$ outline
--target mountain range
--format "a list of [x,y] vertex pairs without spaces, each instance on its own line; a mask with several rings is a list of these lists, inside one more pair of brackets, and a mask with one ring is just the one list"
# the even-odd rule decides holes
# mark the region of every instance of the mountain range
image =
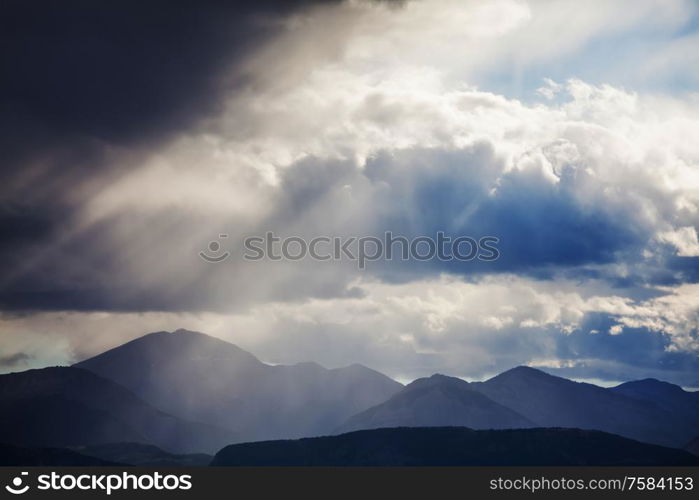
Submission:
[[178,330],[172,333],[162,332],[152,333],[75,365],[122,385],[144,400],[169,413],[191,420],[219,426],[234,431],[240,441],[311,436],[329,433],[353,414],[384,401],[401,389],[402,385],[386,376],[361,365],[329,370],[315,363],[302,363],[290,366],[265,364],[249,353],[230,343],[196,332]]
[[456,378],[439,375],[416,380],[385,402],[370,408],[352,417],[336,430],[340,432],[387,427],[407,426],[411,427],[456,425],[479,429],[497,429],[539,427],[560,427],[601,430],[645,442],[680,448],[694,437],[699,429],[699,416],[696,403],[699,394],[685,391],[676,385],[651,379],[631,382],[609,389],[550,375],[537,369],[520,366],[507,371],[484,382],[469,383]]
[[[455,426],[477,430],[568,428],[602,431],[646,443],[695,451],[699,424],[699,394],[653,379],[634,381],[610,388],[575,382],[528,367],[516,367],[483,382],[470,382],[438,374],[403,385],[361,364],[330,370],[312,362],[292,365],[269,365],[229,342],[195,332],[179,330],[151,333],[69,367],[54,367],[0,375],[0,443],[43,450],[61,448],[106,461],[124,463],[201,464],[226,445],[256,441],[311,437],[382,428],[417,428]],[[520,440],[517,434],[492,434]],[[421,434],[404,434],[418,439]]]
[[608,389],[587,383],[577,382],[554,376],[530,367],[516,367],[484,382],[472,383],[473,388],[500,404],[518,412],[542,427],[565,427],[600,430],[647,442],[680,448],[696,435],[699,424],[699,419],[692,406],[670,409],[663,402],[668,398],[667,393],[679,392],[691,398],[698,396],[670,383],[656,389],[654,397],[643,397],[638,394],[648,394],[642,388],[650,385],[657,386],[656,381],[644,381],[634,382],[635,391],[624,389],[624,385]]

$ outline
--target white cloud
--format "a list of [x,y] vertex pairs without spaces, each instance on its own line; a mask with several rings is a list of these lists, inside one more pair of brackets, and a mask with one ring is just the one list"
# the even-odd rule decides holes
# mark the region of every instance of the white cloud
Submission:
[[614,325],[610,327],[609,330],[610,335],[618,335],[622,333],[623,331],[623,326],[621,325]]
[[673,245],[677,250],[677,255],[687,257],[695,257],[699,256],[699,242],[695,228],[690,226],[686,226],[674,230],[662,232],[658,234],[659,241]]
[[537,93],[549,100],[553,99],[560,93],[564,86],[549,78],[545,78],[543,86],[537,89]]

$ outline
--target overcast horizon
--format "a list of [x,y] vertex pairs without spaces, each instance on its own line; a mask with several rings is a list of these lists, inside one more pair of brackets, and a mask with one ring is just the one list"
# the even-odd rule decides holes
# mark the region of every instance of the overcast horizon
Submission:
[[[288,364],[313,361],[330,368],[360,363],[403,382],[437,373],[478,381],[521,364],[601,385],[651,377],[699,389],[699,2],[688,0],[591,1],[557,0],[498,0],[487,3],[463,0],[194,2],[44,3],[13,1],[4,4],[0,23],[3,69],[0,91],[3,162],[0,166],[0,373],[74,363],[150,332],[186,328],[234,343],[267,363]],[[304,239],[380,237],[388,232],[411,239],[445,234],[450,237],[497,238],[498,258],[492,260],[374,259],[363,268],[348,260],[243,259],[244,239],[273,234]],[[199,256],[213,250],[232,254],[217,264]]]

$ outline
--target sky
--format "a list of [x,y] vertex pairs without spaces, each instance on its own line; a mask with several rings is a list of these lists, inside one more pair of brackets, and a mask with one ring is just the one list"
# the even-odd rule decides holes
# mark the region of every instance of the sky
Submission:
[[[0,17],[0,130],[0,373],[76,362],[149,332],[187,328],[229,340],[269,363],[318,362],[330,368],[359,362],[403,381],[440,373],[479,380],[518,365],[530,365],[558,375],[608,384],[648,376],[699,388],[699,3],[691,0],[494,0],[183,2],[48,2],[9,0]],[[349,261],[248,261],[242,258],[243,238],[272,232],[284,236],[382,236],[386,231],[412,238],[437,234],[498,237],[500,257],[492,262],[374,260],[364,269]],[[198,256],[215,239],[231,256],[215,265]]]

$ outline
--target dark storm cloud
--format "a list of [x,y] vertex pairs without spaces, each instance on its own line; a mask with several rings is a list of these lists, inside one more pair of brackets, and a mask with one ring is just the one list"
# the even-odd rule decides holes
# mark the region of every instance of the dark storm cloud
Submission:
[[121,2],[70,1],[66,2],[30,1],[4,1],[1,25],[4,74],[2,81],[2,106],[9,120],[2,125],[11,130],[16,119],[21,118],[20,125],[39,124],[37,132],[68,134],[75,133],[112,142],[143,142],[180,129],[195,119],[215,110],[222,92],[240,83],[226,79],[224,71],[273,32],[274,18],[316,1],[271,0],[259,2],[228,1],[160,1],[140,2],[128,1]]
[[3,3],[0,18],[0,56],[3,77],[0,81],[0,146],[3,152],[3,163],[0,169],[3,203],[9,198],[23,197],[29,189],[63,198],[74,182],[95,174],[95,170],[114,164],[107,152],[119,148],[145,148],[193,125],[200,119],[217,111],[222,95],[245,83],[245,75],[231,73],[234,65],[279,28],[274,20],[299,8],[321,2],[269,0],[260,2],[187,1],[113,2],[67,1],[63,2],[10,0]]
[[8,203],[0,207],[0,232],[3,236],[0,242],[0,251],[11,251],[19,246],[32,243],[50,234],[54,228],[57,222],[51,213],[46,213],[38,207],[30,205],[17,203]]
[[[0,269],[3,307],[45,299],[49,308],[57,295],[45,289],[43,281],[50,281],[58,274],[71,276],[71,264],[85,256],[85,239],[70,243],[72,247],[65,250],[67,229],[81,207],[84,191],[109,183],[114,177],[125,173],[132,161],[180,132],[196,127],[201,119],[217,113],[224,95],[249,83],[248,76],[235,71],[236,65],[280,28],[278,20],[294,11],[324,2],[315,0],[215,1],[151,1],[95,2],[75,0],[64,2],[10,0],[2,4],[0,15],[0,145],[4,157],[0,169]],[[83,285],[90,290],[89,308],[102,308],[108,301],[106,292],[94,293],[92,279]],[[81,302],[72,291],[58,303]],[[39,263],[34,272],[21,273]],[[51,253],[51,264],[42,264]]]

